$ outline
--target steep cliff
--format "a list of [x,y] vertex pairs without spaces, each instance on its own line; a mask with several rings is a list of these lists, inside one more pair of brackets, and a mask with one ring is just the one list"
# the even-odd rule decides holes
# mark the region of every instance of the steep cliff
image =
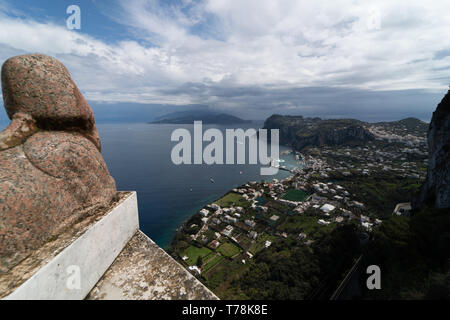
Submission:
[[450,90],[442,100],[433,114],[432,120],[429,127],[428,132],[429,159],[427,177],[418,198],[414,203],[414,207],[420,208],[426,205],[438,208],[450,208]]
[[365,127],[363,122],[357,120],[351,119],[323,120],[319,118],[304,118],[301,116],[289,116],[273,115],[265,121],[264,129],[280,129],[280,144],[289,145],[298,150],[300,150],[308,146],[337,145],[347,145],[364,144],[369,141],[374,140],[374,136]]

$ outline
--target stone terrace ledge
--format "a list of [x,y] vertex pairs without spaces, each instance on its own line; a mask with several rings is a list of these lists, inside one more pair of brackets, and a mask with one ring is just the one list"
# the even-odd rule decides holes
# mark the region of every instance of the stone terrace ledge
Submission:
[[[9,300],[24,299],[88,299],[95,300],[112,299],[116,300],[123,299],[147,300],[152,299],[197,299],[214,300],[219,299],[190,273],[139,230],[136,192],[118,192],[119,198],[109,209],[93,213],[59,236],[44,245],[7,273],[0,274],[0,298]],[[75,289],[68,285],[73,274],[69,270],[75,266],[80,272],[80,287]]]
[[142,232],[138,231],[133,237],[102,278],[95,286],[87,297],[90,300],[112,300],[124,299],[141,300],[170,300],[174,299],[193,300],[214,300],[218,298],[200,282]]

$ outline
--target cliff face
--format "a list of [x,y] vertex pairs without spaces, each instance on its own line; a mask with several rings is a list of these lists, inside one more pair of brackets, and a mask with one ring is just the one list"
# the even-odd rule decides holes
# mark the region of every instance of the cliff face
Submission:
[[310,136],[305,137],[301,138],[294,142],[294,148],[301,149],[307,146],[317,146],[328,145],[330,146],[348,144],[356,144],[373,140],[373,135],[361,126],[355,125],[342,128],[333,129],[325,130],[319,130]]
[[363,126],[363,122],[351,119],[327,120],[322,120],[319,118],[304,118],[300,116],[284,116],[274,115],[267,119],[264,125],[265,129],[280,129],[280,144],[289,145],[298,150],[300,150],[308,146],[336,145],[355,144],[363,144],[374,139],[374,136]]
[[419,208],[426,205],[438,208],[450,208],[450,90],[438,106],[433,115],[428,132],[429,159],[427,177],[417,200],[414,204],[414,207]]

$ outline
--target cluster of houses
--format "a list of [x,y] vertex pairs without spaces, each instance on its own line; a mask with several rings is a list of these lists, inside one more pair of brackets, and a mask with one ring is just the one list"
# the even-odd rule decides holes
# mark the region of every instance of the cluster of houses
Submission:
[[[382,222],[377,219],[371,219],[366,213],[366,206],[362,203],[351,199],[352,195],[340,185],[332,182],[323,182],[324,179],[328,179],[331,172],[337,172],[349,177],[355,175],[369,176],[381,172],[393,172],[397,175],[418,179],[424,178],[425,172],[420,166],[426,166],[427,162],[425,158],[427,154],[426,145],[423,138],[406,135],[402,136],[384,132],[379,128],[372,128],[373,133],[379,138],[405,142],[405,148],[387,148],[380,149],[375,142],[369,142],[365,147],[328,147],[314,148],[307,154],[301,154],[303,167],[300,175],[293,175],[280,181],[276,179],[268,182],[250,182],[239,188],[233,189],[235,193],[240,194],[244,200],[248,201],[251,208],[264,214],[270,209],[264,205],[269,198],[291,209],[293,214],[304,214],[307,210],[314,209],[317,214],[317,223],[324,226],[333,223],[341,223],[348,219],[357,219],[362,227],[368,231]],[[244,209],[239,206],[220,207],[216,202],[199,211],[205,227],[210,223],[217,226],[223,223],[227,226],[215,234],[216,238],[209,242],[209,246],[213,248],[220,245],[219,239],[221,235],[231,238],[239,221],[248,227],[247,236],[252,240],[258,239],[258,233],[254,230],[257,224],[253,217],[244,217]],[[301,202],[281,198],[291,188],[305,191],[311,194],[306,200]],[[407,204],[400,204],[394,209],[394,214],[401,215],[408,215],[410,210]],[[266,218],[275,224],[281,218],[276,213]],[[307,234],[301,233],[297,238],[302,239],[307,238]],[[407,158],[406,154],[412,154],[417,158]],[[202,233],[206,229],[202,228],[198,234]]]
[[[321,178],[327,178],[330,171],[338,172],[344,176],[350,177],[354,175],[360,175],[365,176],[376,175],[380,173],[391,173],[401,178],[424,179],[426,174],[423,168],[427,166],[427,150],[426,146],[411,148],[400,148],[388,145],[381,150],[375,143],[369,142],[366,147],[344,148],[323,147],[316,151],[324,156],[335,159],[332,167],[325,163],[317,172]],[[412,154],[412,160],[408,161],[408,154]]]
[[[237,243],[239,242],[232,236],[235,229],[234,225],[237,223],[245,212],[243,207],[238,206],[222,207],[215,203],[211,203],[199,211],[199,213],[202,217],[203,226],[196,235],[190,236],[195,239],[208,228],[208,224],[210,223],[217,226],[223,223],[227,224],[225,228],[219,232],[214,232],[215,238],[209,242],[208,246],[215,249],[220,245],[219,239],[223,235]],[[260,196],[262,193],[251,188],[248,189],[235,189],[233,191],[242,195],[246,195],[248,196],[247,200],[255,204],[254,198]],[[251,219],[246,219],[244,223],[250,228],[254,228],[256,226],[256,222]],[[250,239],[256,239],[258,235],[255,231],[250,231],[248,235]],[[265,207],[257,206],[263,208]]]
[[[423,169],[427,164],[427,155],[426,142],[423,137],[403,136],[384,132],[380,129],[374,128],[373,132],[378,139],[390,140],[405,143],[405,148],[393,147],[380,144],[375,141],[367,143],[365,147],[329,147],[313,148],[306,154],[301,154],[302,168],[294,171],[300,173],[281,180],[275,179],[264,182],[250,182],[231,191],[242,196],[252,210],[261,213],[260,217],[256,213],[256,219],[263,217],[271,226],[276,226],[280,221],[281,216],[270,209],[265,205],[267,201],[275,201],[290,209],[285,211],[295,215],[312,214],[317,217],[317,225],[327,226],[333,224],[340,224],[350,220],[357,221],[363,230],[370,232],[374,226],[380,225],[382,221],[370,216],[365,204],[354,200],[356,196],[337,183],[333,182],[329,177],[339,173],[344,177],[359,176],[372,176],[380,173],[393,174],[397,177],[407,177],[417,179],[423,179],[426,173]],[[261,241],[261,247],[266,248],[270,247],[272,242],[263,237],[264,233],[253,215],[246,215],[246,211],[242,206],[232,205],[223,208],[216,203],[212,203],[199,211],[203,225],[196,235],[191,236],[194,240],[201,234],[201,242],[213,249],[218,248],[221,244],[221,236],[226,237],[239,245],[237,238],[246,237],[252,242]],[[294,201],[281,198],[290,189],[303,190],[310,195],[303,201]],[[315,240],[308,239],[308,234],[303,232],[294,235],[275,230],[275,236],[284,237],[293,236],[309,245]],[[393,214],[406,216],[410,214],[411,207],[410,203],[399,203],[395,208]],[[213,239],[206,239],[205,232],[211,225],[215,231]],[[251,259],[254,255],[246,250],[245,254]],[[198,267],[194,266],[190,270],[200,273]],[[296,152],[295,157],[300,161],[300,155]],[[241,263],[246,263],[244,258]]]
[[[355,219],[360,221],[361,227],[369,231],[372,229],[373,225],[381,223],[379,220],[373,221],[366,215],[354,213],[348,209],[355,208],[360,212],[366,209],[364,204],[350,199],[350,194],[341,186],[328,181],[328,183],[318,182],[311,184],[307,183],[304,176],[291,176],[281,181],[274,179],[270,182],[259,183],[255,182],[250,182],[242,187],[232,191],[239,194],[246,200],[250,202],[250,207],[264,213],[268,212],[268,207],[261,204],[258,200],[260,197],[271,198],[286,206],[291,207],[294,214],[302,214],[307,210],[311,208],[316,210],[318,216],[317,223],[324,226],[333,223],[341,223],[348,219]],[[232,236],[236,224],[240,219],[244,213],[244,208],[237,206],[231,206],[222,208],[214,203],[199,212],[206,219],[212,210],[215,213],[210,222],[217,225],[224,222],[228,225],[219,233],[236,241]],[[297,189],[314,191],[316,192],[303,202],[291,201],[280,198],[286,191],[293,187]],[[249,229],[247,236],[252,240],[258,239],[258,234],[254,229],[258,223],[252,218],[246,218],[243,222]],[[276,214],[273,214],[267,219],[275,224],[281,217]],[[219,245],[218,240],[213,240],[209,245],[213,248]],[[308,237],[303,233],[298,235],[298,238],[302,240]],[[279,235],[287,237],[286,233]],[[217,236],[221,236],[217,232]]]
[[386,140],[389,142],[397,142],[405,144],[412,147],[418,147],[416,148],[426,147],[427,145],[426,137],[422,136],[422,137],[410,134],[411,133],[404,134],[396,133],[391,130],[389,132],[384,126],[376,126],[372,125],[367,129],[379,140]]

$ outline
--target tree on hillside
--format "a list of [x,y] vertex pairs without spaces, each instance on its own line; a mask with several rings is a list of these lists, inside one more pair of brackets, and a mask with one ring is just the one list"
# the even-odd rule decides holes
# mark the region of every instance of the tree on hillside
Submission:
[[197,261],[197,263],[196,263],[198,267],[201,267],[203,264],[203,260],[202,256],[198,256]]

